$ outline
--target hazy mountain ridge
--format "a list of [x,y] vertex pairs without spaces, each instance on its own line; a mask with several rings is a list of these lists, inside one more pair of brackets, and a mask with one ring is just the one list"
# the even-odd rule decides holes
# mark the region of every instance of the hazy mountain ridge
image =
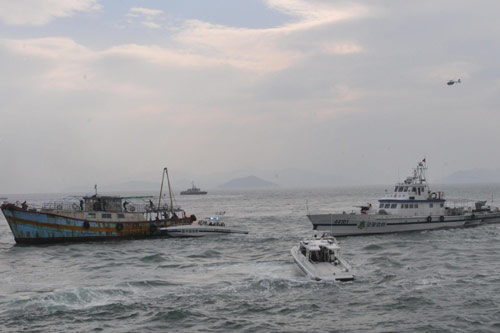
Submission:
[[[315,188],[326,187],[368,185],[369,183],[365,182],[361,179],[354,180],[349,178],[332,174],[313,172],[293,168],[278,170],[264,170],[253,168],[243,169],[202,175],[198,175],[175,171],[170,174],[170,180],[172,187],[175,191],[184,190],[191,187],[192,181],[198,187],[204,190],[220,188],[226,188],[223,186],[232,180],[247,178],[251,175],[264,181],[269,182],[281,188],[292,188],[296,187],[307,188]],[[500,183],[500,169],[478,169],[463,170],[457,171],[447,176],[432,182],[435,183],[449,184],[472,183]],[[159,191],[161,180],[159,176],[157,182],[151,177],[138,175],[137,179],[142,179],[98,185],[98,190],[104,191],[125,191],[146,190]],[[62,192],[93,192],[94,188],[94,183],[86,185],[79,185],[68,187]],[[164,189],[166,189],[167,184],[165,179]],[[247,188],[247,186],[242,186],[242,188]]]
[[237,178],[233,179],[219,186],[219,188],[228,189],[248,189],[269,188],[275,188],[279,187],[277,184],[270,182],[255,176],[249,176],[247,177]]

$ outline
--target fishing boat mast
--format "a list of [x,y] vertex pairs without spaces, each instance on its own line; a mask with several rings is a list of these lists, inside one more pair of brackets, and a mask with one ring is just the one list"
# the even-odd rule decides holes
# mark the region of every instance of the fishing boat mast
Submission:
[[162,179],[160,191],[158,206],[158,215],[161,203],[162,193],[164,181],[164,177],[166,173],[167,176],[167,181],[169,190],[170,202],[170,210],[173,214],[173,203],[171,187],[169,179],[168,171],[169,170],[165,167],[162,174]]
[[171,190],[171,186],[168,173],[168,169],[166,168],[165,167],[165,171],[167,175],[167,179],[169,191],[170,201],[170,208],[172,213],[174,213],[172,192]]

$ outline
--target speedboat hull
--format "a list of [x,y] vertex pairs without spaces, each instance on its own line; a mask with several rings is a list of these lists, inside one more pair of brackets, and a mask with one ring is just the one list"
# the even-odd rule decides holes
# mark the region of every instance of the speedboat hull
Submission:
[[342,261],[338,265],[328,262],[314,263],[307,259],[299,250],[299,246],[296,246],[291,249],[291,253],[297,266],[309,277],[314,280],[318,281],[322,280],[331,281],[349,281],[354,280],[354,275],[349,272],[349,270]]
[[212,236],[230,234],[248,234],[249,231],[235,228],[231,228],[223,226],[194,225],[183,225],[181,226],[173,226],[159,229],[162,233],[166,233],[170,237],[197,237]]
[[482,214],[478,213],[469,215],[453,216],[422,216],[410,217],[389,215],[367,214],[327,214],[307,215],[313,226],[313,229],[319,231],[326,231],[337,237],[340,236],[349,236],[379,234],[440,229],[449,228],[470,227],[484,224],[495,223],[500,223],[500,212]]

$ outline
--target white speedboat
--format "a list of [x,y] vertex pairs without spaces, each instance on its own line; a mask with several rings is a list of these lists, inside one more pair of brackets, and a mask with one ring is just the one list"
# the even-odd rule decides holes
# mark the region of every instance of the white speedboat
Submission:
[[170,227],[160,228],[161,232],[166,234],[171,237],[199,237],[220,235],[231,234],[248,234],[248,230],[240,228],[226,226],[224,222],[220,222],[215,220],[202,220],[193,222],[191,225],[174,226]]
[[291,253],[298,267],[311,278],[315,280],[328,280],[349,281],[354,279],[354,275],[352,274],[350,265],[341,257],[340,248],[334,237],[323,237],[319,238],[315,237],[314,239],[306,240],[301,241],[298,246],[292,247]]
[[444,192],[434,192],[430,190],[425,177],[426,163],[424,158],[413,171],[413,175],[402,182],[396,184],[393,192],[380,199],[377,207],[368,204],[361,207],[360,211],[348,213],[344,212],[328,214],[308,214],[307,216],[313,225],[313,230],[326,231],[336,236],[346,236],[376,234],[460,227],[474,226],[489,223],[500,223],[500,210],[495,207],[486,206],[486,201],[476,201],[474,207],[447,207]]

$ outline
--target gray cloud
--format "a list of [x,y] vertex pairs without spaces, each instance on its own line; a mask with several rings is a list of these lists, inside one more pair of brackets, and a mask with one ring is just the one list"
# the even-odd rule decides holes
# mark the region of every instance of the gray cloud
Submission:
[[[273,8],[290,8],[295,14],[303,4],[307,14],[293,16],[288,24],[265,29],[251,29],[220,26],[213,22],[187,21],[165,40],[160,39],[154,44],[123,44],[94,49],[70,38],[51,37],[34,39],[4,36],[0,43],[1,92],[0,111],[3,120],[0,125],[2,151],[0,183],[3,192],[56,191],[69,187],[137,180],[151,180],[165,165],[182,178],[249,168],[272,170],[295,168],[323,174],[332,174],[361,183],[392,183],[398,175],[405,175],[416,162],[427,155],[431,179],[438,179],[460,169],[499,167],[500,157],[493,153],[499,138],[496,125],[499,121],[499,26],[495,18],[496,1],[483,1],[481,6],[467,2],[440,1],[413,3],[396,3],[389,1],[359,2],[349,19],[337,20],[321,15],[307,1],[273,1]],[[460,77],[463,84],[448,87],[445,81]],[[332,6],[324,0],[321,6]]]

